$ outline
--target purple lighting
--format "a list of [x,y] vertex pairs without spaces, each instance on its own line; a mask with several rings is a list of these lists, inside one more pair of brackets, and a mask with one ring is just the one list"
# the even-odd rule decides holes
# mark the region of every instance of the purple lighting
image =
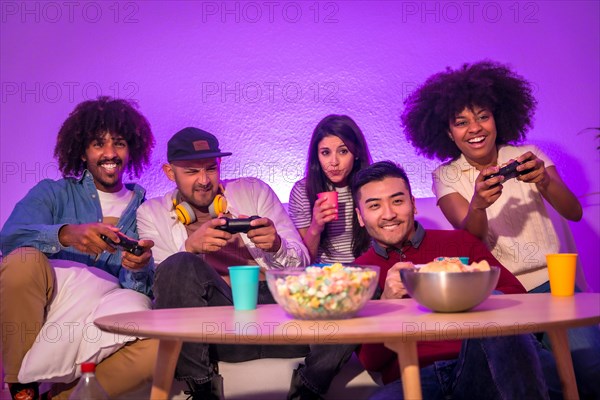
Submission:
[[447,67],[488,58],[508,64],[533,83],[539,103],[534,126],[527,141],[540,147],[553,159],[561,176],[583,203],[584,219],[570,225],[591,288],[600,292],[600,191],[598,131],[586,129],[600,126],[600,4],[595,1],[485,1],[465,2],[443,1],[256,1],[106,2],[4,1],[0,3],[0,97],[0,153],[1,159],[0,224],[4,223],[18,200],[43,178],[59,179],[56,161],[52,157],[56,135],[62,122],[77,103],[100,94],[135,99],[152,125],[157,141],[152,166],[139,180],[153,198],[173,187],[162,172],[168,137],[185,126],[197,126],[218,136],[223,149],[234,154],[222,163],[224,177],[255,176],[270,184],[285,203],[293,183],[303,175],[310,134],[319,120],[328,114],[348,114],[362,127],[375,160],[391,159],[406,166],[416,198],[431,197],[431,173],[438,163],[422,157],[406,142],[399,121],[405,97],[429,76]]

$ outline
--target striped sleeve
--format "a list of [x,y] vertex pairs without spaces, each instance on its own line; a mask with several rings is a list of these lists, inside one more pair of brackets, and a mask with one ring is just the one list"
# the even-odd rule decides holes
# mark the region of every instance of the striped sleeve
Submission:
[[288,208],[289,215],[294,224],[297,229],[306,228],[310,225],[312,217],[312,212],[306,192],[306,178],[296,182],[291,190]]

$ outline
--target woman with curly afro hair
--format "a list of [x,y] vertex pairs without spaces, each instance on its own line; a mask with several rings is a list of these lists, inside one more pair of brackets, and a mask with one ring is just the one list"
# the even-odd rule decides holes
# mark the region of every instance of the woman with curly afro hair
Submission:
[[[559,241],[547,211],[544,199],[567,220],[578,221],[582,216],[582,208],[578,200],[562,180],[550,158],[535,146],[521,144],[532,126],[536,102],[529,82],[506,66],[492,61],[483,61],[444,71],[432,76],[407,98],[401,120],[408,140],[426,157],[446,161],[433,171],[433,189],[442,212],[456,229],[464,229],[485,241],[497,259],[516,276],[529,292],[550,292],[545,254],[559,253]],[[600,332],[597,327],[570,330],[569,335],[573,356],[580,391],[600,399]],[[516,171],[511,174],[503,170],[504,175],[498,173],[501,167],[515,162]]]

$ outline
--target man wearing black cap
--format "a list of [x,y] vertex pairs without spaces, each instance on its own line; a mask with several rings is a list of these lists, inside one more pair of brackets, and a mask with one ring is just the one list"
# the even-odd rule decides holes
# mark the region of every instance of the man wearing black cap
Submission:
[[[242,178],[220,181],[220,159],[232,153],[220,151],[218,140],[211,134],[196,128],[185,128],[174,135],[168,142],[168,162],[163,169],[168,178],[177,184],[177,189],[160,198],[151,199],[140,207],[137,214],[140,237],[154,241],[153,253],[157,268],[154,289],[156,308],[179,308],[232,305],[232,297],[227,267],[235,265],[259,265],[262,271],[273,268],[303,267],[309,263],[309,254],[293,224],[275,193],[266,183],[254,178]],[[266,357],[286,358],[304,356],[308,351],[308,346],[255,346],[209,345],[184,342],[176,371],[176,377],[187,382],[195,399],[222,398],[222,383],[215,366],[218,360],[236,362]],[[245,233],[229,233],[215,228],[227,223],[221,216],[232,218],[260,216],[250,222],[252,229]],[[259,303],[274,303],[262,272],[259,287]]]

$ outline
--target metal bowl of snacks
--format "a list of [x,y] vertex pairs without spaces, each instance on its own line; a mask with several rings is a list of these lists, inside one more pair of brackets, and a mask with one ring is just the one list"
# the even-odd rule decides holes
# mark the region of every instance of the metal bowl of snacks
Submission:
[[334,264],[322,266],[310,266],[304,269],[267,270],[266,275],[269,288],[277,303],[289,314],[298,319],[312,320],[323,319],[344,319],[353,317],[372,297],[378,284],[379,266],[369,266]]
[[462,265],[458,259],[446,259],[441,261],[437,261],[412,269],[402,269],[400,273],[402,281],[410,296],[420,304],[436,312],[458,312],[465,311],[477,306],[487,299],[497,285],[500,273],[500,268],[494,266],[490,267],[486,261],[469,265]]

